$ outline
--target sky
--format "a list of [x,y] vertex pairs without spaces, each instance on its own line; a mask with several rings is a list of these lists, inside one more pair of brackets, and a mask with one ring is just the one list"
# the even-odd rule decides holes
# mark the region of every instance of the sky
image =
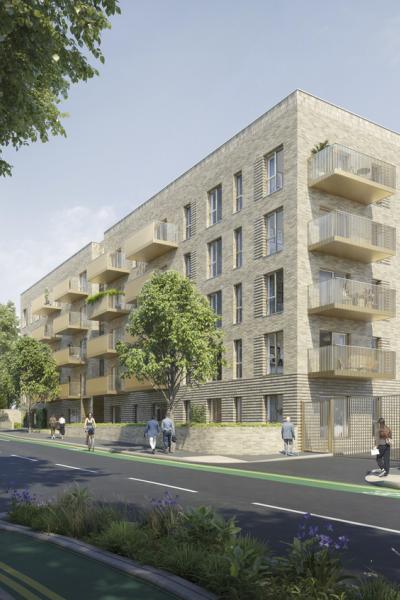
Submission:
[[297,88],[302,89],[396,131],[400,131],[399,97],[400,93],[400,2],[393,0],[378,3],[374,0],[337,0],[333,3],[310,0],[154,0],[120,0],[122,15],[112,18],[112,29],[104,33],[102,46],[106,59],[97,78],[71,87],[69,98],[61,107],[70,114],[64,122],[68,138],[54,137],[47,144],[35,143],[16,152],[7,150],[4,157],[14,165],[12,178],[0,178],[0,303],[10,299],[19,304],[19,294],[89,241],[100,241],[106,229]]

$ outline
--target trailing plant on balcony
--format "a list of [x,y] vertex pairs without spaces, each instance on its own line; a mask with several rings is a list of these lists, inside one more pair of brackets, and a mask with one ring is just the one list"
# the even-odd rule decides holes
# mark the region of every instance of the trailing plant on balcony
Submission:
[[112,288],[107,290],[100,291],[90,296],[86,299],[86,304],[90,305],[95,303],[102,298],[108,296],[114,296],[125,295],[124,291]]
[[324,141],[319,143],[314,146],[311,151],[312,154],[316,154],[320,152],[320,151],[324,149],[329,145],[329,141],[327,140]]

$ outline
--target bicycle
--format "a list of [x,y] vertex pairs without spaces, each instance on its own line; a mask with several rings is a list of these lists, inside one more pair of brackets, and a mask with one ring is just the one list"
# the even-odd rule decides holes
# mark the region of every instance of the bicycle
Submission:
[[88,451],[92,450],[93,451],[94,451],[95,445],[95,434],[93,429],[92,432],[86,431],[87,435],[87,441]]

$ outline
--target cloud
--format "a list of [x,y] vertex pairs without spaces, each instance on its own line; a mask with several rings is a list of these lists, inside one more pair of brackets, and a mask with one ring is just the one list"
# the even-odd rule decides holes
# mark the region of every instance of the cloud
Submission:
[[19,294],[89,242],[102,240],[104,230],[117,220],[115,210],[112,206],[103,206],[94,211],[87,207],[78,205],[61,209],[48,214],[47,218],[41,214],[40,225],[35,225],[35,235],[25,236],[26,232],[19,232],[19,238],[14,238],[12,248],[9,242],[0,242],[0,271],[1,275],[0,302],[5,302],[10,299],[15,302],[19,311]]

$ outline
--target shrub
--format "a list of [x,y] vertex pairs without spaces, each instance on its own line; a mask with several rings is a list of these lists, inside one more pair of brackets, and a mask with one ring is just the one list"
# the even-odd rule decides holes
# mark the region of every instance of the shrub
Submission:
[[191,407],[190,414],[190,423],[206,423],[206,409],[204,405],[194,405]]
[[95,303],[96,302],[100,299],[107,296],[114,296],[125,295],[125,291],[112,288],[107,290],[100,291],[86,298],[86,304],[90,305]]
[[349,599],[354,600],[400,600],[400,586],[391,583],[380,577],[379,577],[362,582],[358,588],[354,588],[352,594],[349,595]]
[[22,424],[17,422],[16,423],[15,421],[13,426],[15,430],[17,430],[22,428]]
[[174,498],[167,490],[161,499],[153,499],[151,502],[151,508],[146,514],[144,523],[147,528],[157,537],[167,536],[174,532],[180,527],[181,527],[184,516],[183,508],[177,503],[177,496]]
[[180,532],[188,542],[194,545],[198,545],[208,549],[215,549],[223,551],[234,544],[237,536],[241,530],[236,525],[235,519],[233,518],[227,520],[220,516],[210,507],[201,506],[201,507],[191,510],[184,514],[183,519],[183,528]]

